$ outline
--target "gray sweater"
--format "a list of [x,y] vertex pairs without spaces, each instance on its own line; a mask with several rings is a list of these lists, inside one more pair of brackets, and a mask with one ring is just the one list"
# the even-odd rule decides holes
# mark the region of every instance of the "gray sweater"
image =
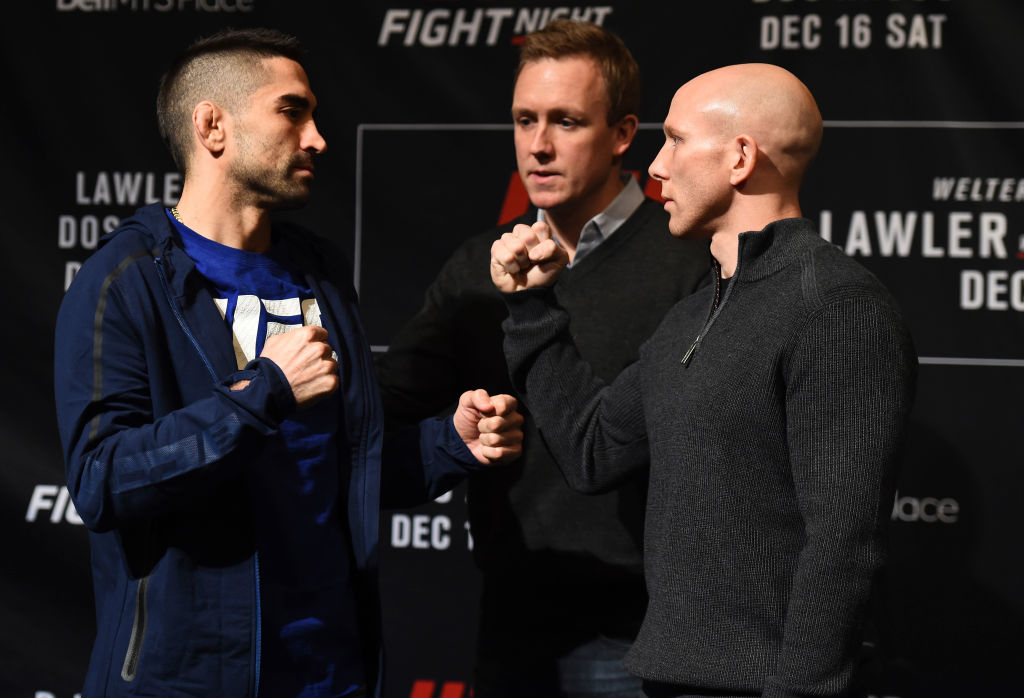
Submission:
[[[535,428],[536,421],[527,416],[522,457],[513,464],[472,473],[468,493],[474,558],[485,576],[478,647],[487,655],[528,651],[539,656],[557,655],[600,634],[632,640],[638,631],[647,600],[642,575],[642,528],[645,506],[646,472],[636,472],[602,495],[585,496],[569,488]],[[522,218],[467,240],[448,260],[427,292],[422,310],[398,333],[387,352],[376,356],[386,416],[394,420],[413,423],[448,408],[466,388],[484,388],[492,394],[513,392],[502,347],[506,307],[489,276],[490,244],[516,223],[533,223],[538,215],[532,210]],[[668,231],[667,215],[660,204],[647,198],[616,232],[562,274],[554,291],[559,302],[572,313],[571,331],[581,352],[601,378],[608,380],[637,359],[639,346],[657,327],[664,315],[678,300],[706,281],[710,260],[706,242],[675,240]],[[613,597],[615,604],[598,602]]]
[[631,671],[644,678],[689,687],[690,692],[730,692],[769,696],[841,696],[849,689],[872,579],[883,560],[885,516],[891,504],[897,455],[913,397],[917,361],[910,337],[891,296],[869,272],[818,236],[809,220],[789,218],[740,236],[738,266],[728,289],[716,304],[719,284],[712,284],[677,304],[642,348],[639,361],[605,385],[578,356],[568,333],[568,317],[547,290],[509,294],[505,347],[513,379],[570,484],[583,491],[596,490],[650,459],[650,480],[645,529],[645,571],[650,603],[639,635],[626,661]]

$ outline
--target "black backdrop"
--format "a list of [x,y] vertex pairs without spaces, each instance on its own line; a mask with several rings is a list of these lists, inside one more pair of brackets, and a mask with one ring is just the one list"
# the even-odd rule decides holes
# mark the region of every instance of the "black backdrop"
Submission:
[[[765,60],[790,68],[812,88],[826,121],[824,145],[804,192],[804,209],[828,237],[880,275],[904,306],[921,358],[920,391],[892,521],[893,555],[873,617],[872,696],[1018,695],[1019,657],[1024,649],[1024,574],[1020,544],[1022,475],[1016,442],[1024,392],[1024,69],[1024,6],[1014,0],[650,0],[590,6],[497,1],[396,3],[278,0],[24,0],[9,4],[0,25],[3,77],[0,245],[0,296],[10,301],[5,322],[0,521],[6,531],[0,586],[0,696],[71,698],[79,691],[94,628],[87,536],[67,498],[54,420],[51,362],[54,318],[66,282],[95,246],[97,236],[149,200],[176,201],[181,184],[156,132],[153,108],[158,76],[171,56],[189,40],[224,26],[272,26],[297,34],[309,49],[308,73],[321,104],[317,121],[328,142],[311,206],[290,215],[351,249],[371,344],[384,348],[397,327],[416,310],[426,285],[455,244],[519,206],[508,112],[518,36],[558,15],[598,21],[627,40],[644,72],[643,128],[625,163],[647,184],[646,168],[659,145],[659,126],[675,88],[694,74],[728,63]],[[477,586],[460,488],[439,502],[382,517],[382,578],[389,655],[388,697],[457,698],[468,694]]]

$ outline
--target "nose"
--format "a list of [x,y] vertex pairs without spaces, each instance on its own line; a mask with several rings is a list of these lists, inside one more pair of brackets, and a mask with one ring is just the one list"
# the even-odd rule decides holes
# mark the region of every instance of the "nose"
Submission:
[[539,159],[550,159],[553,154],[553,145],[548,132],[548,126],[543,123],[538,123],[534,133],[534,136],[530,144],[530,153]]
[[649,167],[648,172],[651,177],[657,181],[661,182],[668,178],[668,174],[664,164],[665,151],[667,146],[667,142],[659,151],[657,155]]
[[325,140],[318,130],[314,121],[310,118],[303,132],[302,144],[301,146],[303,150],[309,151],[315,154],[320,154],[324,152],[327,146]]

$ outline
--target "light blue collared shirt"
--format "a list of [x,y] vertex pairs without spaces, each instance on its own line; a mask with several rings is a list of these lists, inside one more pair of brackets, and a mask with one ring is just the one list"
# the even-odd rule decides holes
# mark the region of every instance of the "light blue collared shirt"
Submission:
[[[644,201],[645,196],[634,176],[629,173],[622,173],[624,187],[614,200],[602,211],[587,221],[582,228],[573,261],[576,263],[614,233],[637,209]],[[545,213],[543,209],[538,209],[537,221],[545,221]]]

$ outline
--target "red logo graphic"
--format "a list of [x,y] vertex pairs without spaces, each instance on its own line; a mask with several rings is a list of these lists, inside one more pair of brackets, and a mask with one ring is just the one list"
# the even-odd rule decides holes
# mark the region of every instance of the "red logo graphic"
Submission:
[[433,680],[415,680],[410,693],[410,698],[473,698],[473,692],[472,687],[468,687],[464,682],[452,681],[447,681],[442,684],[439,692],[434,692],[437,687],[437,682]]

